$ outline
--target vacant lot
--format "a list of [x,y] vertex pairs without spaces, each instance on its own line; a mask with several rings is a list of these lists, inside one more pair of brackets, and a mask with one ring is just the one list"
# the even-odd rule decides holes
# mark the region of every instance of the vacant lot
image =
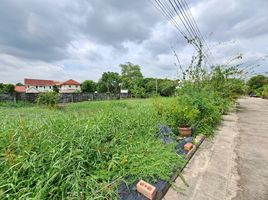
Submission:
[[[85,199],[111,199],[116,198],[116,187],[127,177],[129,182],[142,178],[153,177],[168,178],[175,165],[180,165],[184,160],[174,152],[174,146],[164,146],[161,141],[156,138],[157,125],[164,122],[157,115],[153,105],[153,99],[149,100],[136,100],[101,102],[87,102],[67,105],[60,109],[51,109],[32,106],[17,108],[0,106],[0,199],[7,199]],[[162,101],[169,101],[168,98]]]

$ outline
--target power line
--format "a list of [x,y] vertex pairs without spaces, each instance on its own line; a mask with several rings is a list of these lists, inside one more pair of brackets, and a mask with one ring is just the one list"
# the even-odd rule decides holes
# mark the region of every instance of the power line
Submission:
[[[174,4],[169,0],[169,2],[172,6],[176,13],[179,17],[185,28],[192,38],[193,44],[194,45],[202,52],[202,46],[203,46],[201,41],[197,35],[195,30],[192,25],[187,15],[182,7],[182,6],[179,1],[175,2],[177,1],[173,0]],[[204,55],[204,56],[208,61],[209,63],[209,59],[207,55]],[[178,8],[179,12],[182,14],[182,18],[180,15],[177,11]],[[197,40],[197,44],[196,42]],[[177,6],[177,9],[176,8]]]
[[189,31],[189,29],[184,21],[178,12],[175,6],[176,5],[172,5],[174,4],[170,1],[172,0],[169,0],[169,2],[173,8],[177,15],[180,19],[183,24],[183,25],[190,36],[192,41],[194,39],[194,35],[192,33],[190,29]]
[[167,19],[171,24],[175,26],[175,27],[185,39],[187,39],[187,35],[180,29],[178,23],[174,19],[172,15],[172,12],[171,14],[169,9],[168,11],[164,9],[167,8],[163,5],[161,1],[158,2],[157,0],[154,1],[158,4],[156,5],[154,4],[152,0],[150,0],[154,7],[158,9],[165,18],[167,18]]
[[200,38],[201,38],[203,42],[206,46],[208,50],[207,50],[211,56],[213,60],[215,60],[209,46],[208,45],[205,40],[198,26],[197,25],[197,24],[188,5],[186,1],[185,0],[181,0],[183,5],[186,9],[187,10],[189,11],[189,15],[191,20],[192,20],[193,24],[197,31],[200,36]]
[[[210,52],[211,57],[212,55],[211,50],[210,50],[201,33],[200,30],[197,25],[185,0],[182,1],[178,0],[173,0],[173,4],[171,0],[166,1],[164,0],[163,1],[159,0],[154,0],[154,2],[151,0],[150,1],[153,5],[155,7],[159,10],[164,17],[168,19],[168,20],[180,33],[186,39],[188,43],[192,44],[196,50],[201,52],[205,59],[211,64],[208,53],[206,52]],[[186,33],[182,30],[179,21],[178,23],[178,19],[180,20],[182,24],[186,31]],[[207,50],[205,51],[202,50],[203,46],[203,44],[205,45]]]
[[[170,23],[176,27],[176,28],[183,36],[187,41],[188,42],[192,41],[193,35],[192,37],[191,32],[187,32],[190,34],[190,37],[183,31],[181,29],[178,22],[177,21],[174,17],[172,12],[172,8],[170,8],[168,4],[164,1],[164,3],[160,0],[155,0],[155,1],[157,5],[156,5],[150,0],[154,7],[156,7],[159,11],[160,9],[161,14],[170,21],[171,21]],[[200,50],[200,47],[198,45],[194,44],[192,45],[197,49],[195,50]],[[174,13],[177,14],[178,16],[178,13]],[[175,10],[176,12],[176,9]],[[187,30],[187,27],[186,28]]]
[[[199,29],[196,24],[196,23],[194,24],[193,20],[194,20],[193,16],[188,14],[188,11],[191,14],[189,7],[188,7],[179,0],[175,1],[176,0],[173,0],[176,4],[178,8],[182,14],[182,15],[186,17],[184,18],[187,22],[187,23],[190,27],[195,35],[195,38],[199,44],[199,45],[203,45],[202,43],[208,47],[208,46],[203,38],[202,34],[201,34]],[[208,62],[210,62],[209,57],[204,51],[203,53]]]

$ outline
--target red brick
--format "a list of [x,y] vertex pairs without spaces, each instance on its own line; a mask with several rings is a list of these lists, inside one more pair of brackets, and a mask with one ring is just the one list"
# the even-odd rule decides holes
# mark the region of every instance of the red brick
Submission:
[[153,200],[154,197],[156,193],[156,188],[150,184],[142,180],[140,180],[137,184],[137,191],[146,197],[151,200]]
[[184,150],[189,151],[193,148],[193,144],[192,143],[188,143],[184,145]]

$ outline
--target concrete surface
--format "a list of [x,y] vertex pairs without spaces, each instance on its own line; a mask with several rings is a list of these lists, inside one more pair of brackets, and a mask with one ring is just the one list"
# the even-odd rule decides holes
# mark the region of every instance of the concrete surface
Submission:
[[206,139],[182,173],[190,187],[185,186],[180,178],[176,179],[175,186],[170,188],[164,198],[166,200],[246,200],[268,200],[268,100],[264,100],[255,98],[243,98],[238,101],[237,111],[224,116],[224,120],[217,131],[216,136],[212,139]]

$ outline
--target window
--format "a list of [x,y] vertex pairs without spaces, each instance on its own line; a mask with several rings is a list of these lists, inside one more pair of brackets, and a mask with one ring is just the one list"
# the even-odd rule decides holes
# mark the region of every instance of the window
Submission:
[[44,88],[45,90],[45,85]]
[[78,88],[77,84],[76,87],[77,88]]
[[38,88],[38,86],[35,87]]
[[71,85],[69,85],[69,88],[71,88]]
[[51,86],[48,87],[51,89]]

